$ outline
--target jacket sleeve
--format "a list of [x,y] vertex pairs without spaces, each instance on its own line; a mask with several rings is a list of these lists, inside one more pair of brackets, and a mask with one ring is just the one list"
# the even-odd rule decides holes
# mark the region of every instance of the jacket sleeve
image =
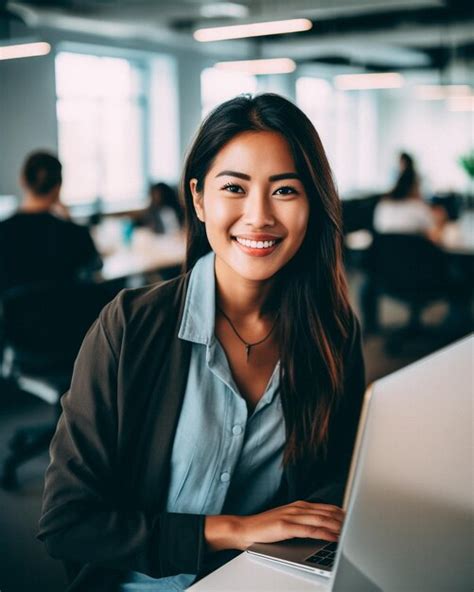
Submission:
[[51,461],[46,473],[42,512],[38,535],[52,557],[67,561],[125,570],[132,569],[156,578],[181,573],[198,573],[204,554],[204,516],[187,514],[151,513],[132,507],[127,507],[116,485],[116,457],[118,426],[117,405],[117,373],[121,336],[119,308],[115,301],[103,311],[86,336],[76,361],[70,390],[62,397],[62,413],[50,449]]
[[314,470],[321,475],[318,486],[307,499],[308,501],[333,504],[341,506],[343,501],[344,493],[350,467],[362,406],[365,390],[365,370],[362,349],[360,324],[354,315],[352,330],[344,358],[344,384],[342,396],[338,406],[330,422],[329,435],[326,458]]

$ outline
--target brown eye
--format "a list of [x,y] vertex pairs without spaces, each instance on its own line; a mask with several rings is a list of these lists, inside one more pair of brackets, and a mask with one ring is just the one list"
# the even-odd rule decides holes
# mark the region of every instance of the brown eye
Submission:
[[232,183],[228,183],[222,187],[222,190],[225,190],[230,192],[231,193],[243,193],[243,190],[241,186]]
[[274,195],[286,196],[299,194],[298,193],[297,191],[294,187],[290,186],[285,186],[278,188],[274,193]]

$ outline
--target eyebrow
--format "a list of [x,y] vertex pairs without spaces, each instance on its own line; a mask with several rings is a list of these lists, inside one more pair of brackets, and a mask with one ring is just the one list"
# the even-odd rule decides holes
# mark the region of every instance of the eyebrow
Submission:
[[[293,179],[300,180],[300,176],[294,172],[285,172],[287,173],[282,173],[270,176],[268,179],[271,182],[277,181],[285,179]],[[217,174],[215,178],[222,176],[231,176],[243,179],[244,180],[251,180],[251,176],[244,173],[228,170],[224,170]]]

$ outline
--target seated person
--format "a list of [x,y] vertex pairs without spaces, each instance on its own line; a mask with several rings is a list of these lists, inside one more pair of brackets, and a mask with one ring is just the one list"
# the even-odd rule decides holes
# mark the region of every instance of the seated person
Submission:
[[24,193],[22,205],[17,213],[0,223],[0,292],[16,286],[40,282],[72,279],[82,272],[92,271],[100,268],[102,263],[88,230],[84,227],[60,217],[57,212],[61,212],[59,197],[62,180],[61,164],[55,156],[46,152],[35,152],[25,160],[20,179]]
[[377,205],[374,212],[374,230],[380,234],[394,233],[399,234],[423,234],[435,242],[439,240],[441,231],[446,217],[442,208],[432,208],[423,201],[419,186],[419,180],[412,157],[406,153],[400,153],[400,172],[399,177],[394,187]]
[[160,234],[177,232],[181,229],[182,223],[182,210],[174,191],[167,183],[159,182],[151,185],[149,190],[150,204],[139,221],[139,223],[149,228],[156,233]]
[[[446,218],[446,213],[443,207],[432,208],[424,202],[421,195],[418,175],[416,171],[413,159],[409,154],[402,152],[400,156],[400,174],[394,187],[377,205],[374,212],[373,230],[378,234],[419,234],[436,243],[440,241],[441,235]],[[372,269],[361,288],[360,299],[361,314],[365,333],[372,333],[377,331],[379,326],[376,284]],[[440,278],[442,273],[440,269]]]

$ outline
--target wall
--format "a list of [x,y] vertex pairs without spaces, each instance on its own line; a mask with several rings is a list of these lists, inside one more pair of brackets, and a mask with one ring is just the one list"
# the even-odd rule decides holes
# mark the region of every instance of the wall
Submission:
[[177,54],[178,66],[178,93],[180,120],[180,153],[182,162],[193,137],[199,126],[201,119],[201,101],[200,78],[202,70],[207,67],[212,66],[215,60],[194,54]]
[[19,195],[20,190],[18,182],[19,171],[26,154],[36,149],[42,148],[57,151],[57,130],[55,92],[54,59],[51,53],[49,56],[0,61],[0,194],[10,194]]

